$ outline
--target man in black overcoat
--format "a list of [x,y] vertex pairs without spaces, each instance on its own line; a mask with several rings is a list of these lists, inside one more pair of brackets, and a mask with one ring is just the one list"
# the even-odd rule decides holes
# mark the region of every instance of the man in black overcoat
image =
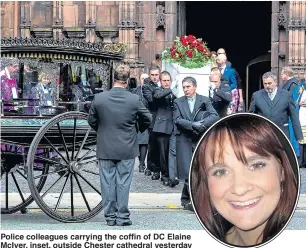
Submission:
[[176,154],[178,169],[178,174],[180,179],[185,179],[185,183],[183,189],[181,199],[182,206],[186,209],[191,209],[190,197],[188,183],[190,165],[193,153],[198,141],[205,130],[208,128],[219,119],[219,117],[210,100],[208,97],[200,95],[196,93],[197,83],[193,77],[185,77],[182,82],[183,89],[185,96],[179,98],[174,101],[174,116],[176,139]]

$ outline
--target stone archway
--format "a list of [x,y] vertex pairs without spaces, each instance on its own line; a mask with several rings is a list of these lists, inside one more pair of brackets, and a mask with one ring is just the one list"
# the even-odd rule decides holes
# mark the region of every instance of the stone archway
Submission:
[[[271,2],[234,2],[185,2],[186,24],[186,34],[193,34],[207,42],[210,49],[214,51],[221,47],[225,49],[227,53],[228,59],[241,76],[244,86],[244,99],[246,96],[246,68],[249,62],[260,55],[268,53],[271,49],[271,20],[272,6]],[[256,70],[252,70],[252,76],[258,78],[260,73],[257,76]],[[267,72],[271,68],[266,68]],[[180,15],[178,18],[181,19]]]

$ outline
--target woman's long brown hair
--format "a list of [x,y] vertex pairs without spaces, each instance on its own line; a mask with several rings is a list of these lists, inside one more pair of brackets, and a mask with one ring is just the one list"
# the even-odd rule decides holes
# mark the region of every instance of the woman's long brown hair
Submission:
[[223,159],[224,138],[228,136],[235,154],[238,160],[246,164],[247,162],[243,149],[245,148],[261,156],[266,157],[273,156],[281,163],[284,174],[283,189],[278,205],[270,217],[262,233],[262,244],[275,236],[282,229],[289,219],[294,208],[297,199],[298,173],[295,156],[293,151],[288,143],[288,141],[280,131],[270,123],[264,119],[253,115],[237,115],[220,122],[208,132],[202,140],[195,152],[191,170],[191,194],[195,209],[202,222],[212,235],[225,243],[226,234],[233,225],[216,212],[216,210],[211,203],[209,194],[205,160],[205,156],[209,156],[214,160]]

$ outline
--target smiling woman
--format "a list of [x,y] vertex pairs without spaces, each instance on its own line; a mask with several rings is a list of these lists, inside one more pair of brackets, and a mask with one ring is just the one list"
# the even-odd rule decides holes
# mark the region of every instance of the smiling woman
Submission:
[[276,126],[266,119],[257,115],[244,113],[229,116],[219,121],[203,136],[196,149],[192,162],[190,177],[190,184],[192,199],[197,216],[208,232],[220,241],[236,246],[252,246],[268,242],[281,232],[289,221],[295,209],[299,188],[299,171],[297,161],[289,142],[281,131]]

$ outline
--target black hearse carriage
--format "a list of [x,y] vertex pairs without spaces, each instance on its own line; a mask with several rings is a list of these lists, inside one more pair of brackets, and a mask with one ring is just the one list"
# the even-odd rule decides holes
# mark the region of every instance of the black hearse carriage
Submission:
[[[87,113],[78,111],[81,105],[90,103],[90,98],[73,100],[73,89],[86,80],[92,92],[106,90],[111,86],[113,64],[123,58],[125,46],[121,44],[93,43],[69,39],[59,40],[40,38],[28,39],[1,39],[1,157],[1,214],[9,214],[19,211],[27,213],[26,207],[34,201],[48,215],[54,219],[64,222],[79,222],[88,220],[97,214],[102,210],[98,167],[95,155],[96,143],[96,134],[89,126],[87,122]],[[46,100],[48,104],[42,103],[42,95],[32,97],[33,89],[43,82],[44,90],[49,90],[51,98]],[[5,89],[8,84],[11,88],[12,99],[7,99]]]

